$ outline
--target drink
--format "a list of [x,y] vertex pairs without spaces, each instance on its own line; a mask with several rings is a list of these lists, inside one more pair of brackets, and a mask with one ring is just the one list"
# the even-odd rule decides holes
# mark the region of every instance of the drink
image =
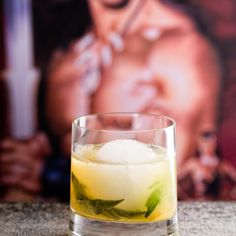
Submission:
[[165,220],[174,216],[176,212],[177,201],[176,196],[175,164],[173,158],[169,158],[164,149],[153,146],[148,147],[156,157],[151,162],[123,164],[106,163],[96,160],[96,155],[103,144],[99,145],[82,145],[72,154],[71,175],[71,209],[77,214],[94,219],[110,221],[133,222],[148,222]]
[[70,233],[74,236],[101,236],[105,235],[114,236],[156,236],[177,235],[177,207],[175,151],[175,122],[167,118],[155,115],[128,113],[107,113],[81,117],[74,121],[72,125],[72,146],[71,169],[71,186],[70,205],[71,209],[70,220]]

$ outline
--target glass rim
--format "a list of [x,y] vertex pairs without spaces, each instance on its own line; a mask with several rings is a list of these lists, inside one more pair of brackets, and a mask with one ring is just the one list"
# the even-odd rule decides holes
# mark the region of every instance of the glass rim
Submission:
[[[175,120],[169,117],[164,115],[160,115],[152,113],[132,112],[104,112],[100,113],[93,113],[85,115],[80,116],[73,120],[72,125],[72,130],[74,125],[83,130],[85,130],[97,132],[112,133],[110,132],[131,133],[152,132],[157,132],[164,131],[169,129],[173,129],[176,127],[176,123]],[[83,118],[86,118],[100,116],[104,116],[108,115],[121,115],[140,116],[146,116],[155,117],[158,119],[162,118],[160,119],[166,120],[171,122],[171,124],[166,126],[166,127],[160,128],[156,128],[137,130],[123,130],[107,129],[103,129],[89,128],[81,126],[77,122]]]

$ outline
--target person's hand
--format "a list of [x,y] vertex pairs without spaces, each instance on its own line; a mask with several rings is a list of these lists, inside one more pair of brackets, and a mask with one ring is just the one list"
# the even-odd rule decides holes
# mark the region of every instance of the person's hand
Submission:
[[44,134],[40,133],[30,140],[26,141],[18,141],[10,139],[5,139],[0,142],[0,185],[8,187],[16,188],[21,189],[25,191],[35,193],[40,191],[41,185],[40,181],[42,169],[43,167],[44,159],[50,152],[50,147],[47,138]]
[[[81,39],[72,43],[66,52],[55,52],[50,64],[48,74],[48,83],[46,93],[46,113],[51,131],[55,135],[63,138],[63,136],[71,129],[71,123],[76,117],[90,113],[91,103],[91,97],[100,85],[101,68],[107,67],[111,64],[112,58],[112,51],[119,51],[123,49],[122,40],[120,36],[114,33],[110,34],[106,39],[98,39],[93,33],[89,33]],[[61,114],[58,116],[55,114]]]
[[99,83],[99,60],[98,53],[99,43],[95,41],[95,37],[93,34],[89,34],[80,40],[71,44],[68,50],[64,52],[60,51],[55,52],[50,63],[48,73],[48,81],[46,93],[46,112],[50,128],[52,133],[57,136],[62,136],[70,130],[71,122],[80,115],[88,114],[90,110],[90,99],[91,95],[97,87]]

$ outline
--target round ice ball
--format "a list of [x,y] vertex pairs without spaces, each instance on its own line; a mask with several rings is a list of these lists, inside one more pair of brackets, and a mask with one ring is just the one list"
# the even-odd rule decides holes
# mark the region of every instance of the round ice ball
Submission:
[[103,145],[99,150],[96,157],[97,161],[105,162],[109,163],[118,164],[132,164],[145,163],[153,161],[155,157],[155,155],[152,149],[145,144],[135,140],[127,139],[119,139],[121,140],[117,140],[111,141]]

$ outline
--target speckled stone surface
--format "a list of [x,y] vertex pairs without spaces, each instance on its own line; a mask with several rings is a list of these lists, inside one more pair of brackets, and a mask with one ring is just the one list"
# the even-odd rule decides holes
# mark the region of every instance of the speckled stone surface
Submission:
[[[0,203],[0,236],[63,236],[68,235],[69,209],[69,206],[64,204],[36,203],[31,204],[27,203],[19,203],[13,204]],[[236,203],[228,202],[226,203],[222,202],[200,203],[190,203],[180,202],[178,211],[179,227],[179,232],[181,236],[236,236]]]

